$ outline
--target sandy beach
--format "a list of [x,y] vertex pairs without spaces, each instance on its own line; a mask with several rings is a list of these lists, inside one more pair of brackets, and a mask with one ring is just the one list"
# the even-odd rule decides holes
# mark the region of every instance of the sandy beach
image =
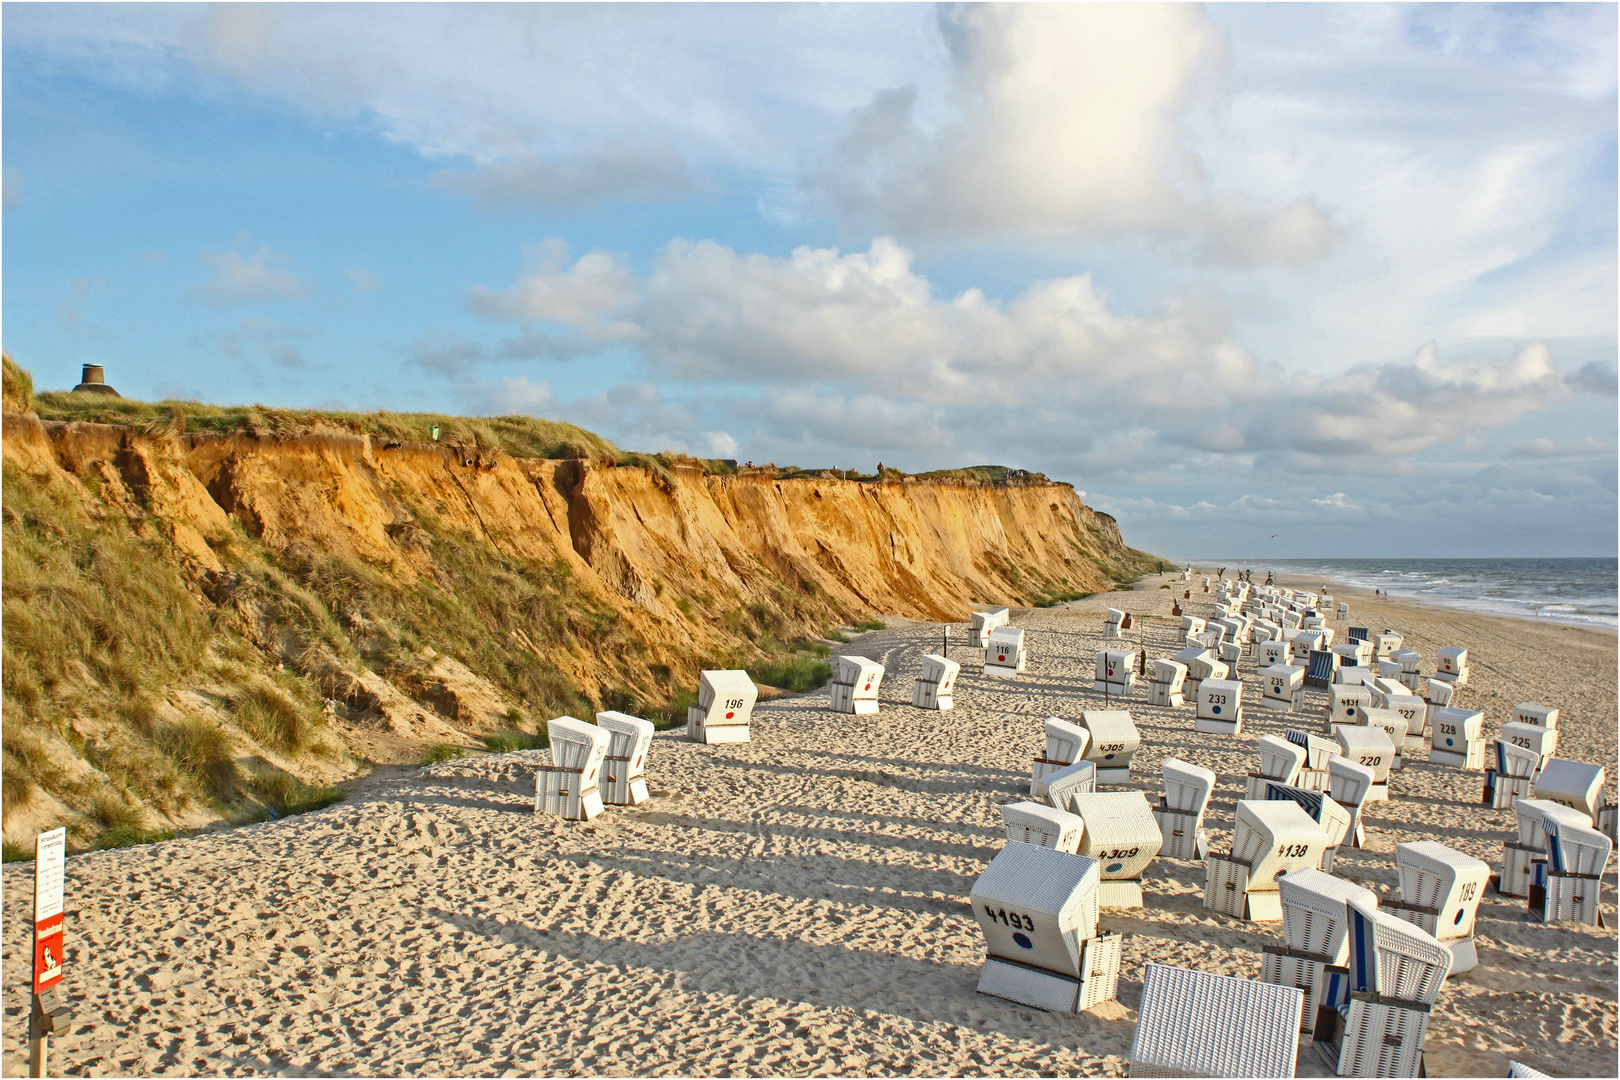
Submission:
[[[1148,868],[1144,909],[1104,913],[1102,927],[1126,935],[1118,1001],[1078,1016],[1056,1016],[975,993],[983,945],[966,900],[973,881],[1004,841],[997,806],[1027,797],[1030,759],[1041,749],[1041,719],[1103,706],[1090,681],[1106,606],[1132,611],[1151,657],[1181,649],[1164,577],[1053,609],[1018,610],[1013,623],[1030,630],[1031,669],[1012,683],[983,677],[957,623],[951,655],[964,664],[953,712],[924,712],[909,705],[920,655],[940,648],[938,624],[893,624],[841,647],[887,665],[878,716],[832,714],[826,690],[760,704],[749,744],[706,747],[660,732],[649,760],[650,802],[578,824],[532,814],[534,752],[468,758],[361,785],[346,802],[307,816],[137,848],[69,859],[66,994],[76,1013],[71,1034],[54,1041],[52,1069],[66,1075],[395,1075],[1124,1074],[1144,964],[1148,960],[1258,978],[1261,945],[1280,940],[1281,924],[1240,923],[1202,909],[1203,864],[1157,860]],[[1488,893],[1478,910],[1479,967],[1448,982],[1428,1029],[1430,1075],[1504,1075],[1510,1056],[1554,1075],[1612,1076],[1616,1058],[1616,932],[1533,921],[1522,903]],[[1341,588],[1356,624],[1400,630],[1431,672],[1437,647],[1467,645],[1474,672],[1457,703],[1484,710],[1489,739],[1520,700],[1560,706],[1561,756],[1609,764],[1613,800],[1617,705],[1616,634],[1415,605]],[[1342,851],[1334,872],[1383,893],[1395,888],[1394,845],[1433,838],[1496,865],[1515,818],[1479,805],[1482,774],[1429,765],[1420,753],[1391,781],[1392,800],[1367,807],[1368,847]],[[1248,706],[1245,732],[1232,740],[1193,732],[1193,710],[1150,708],[1140,687],[1127,704],[1143,737],[1133,783],[1157,800],[1160,760],[1172,754],[1215,769],[1222,780],[1208,811],[1212,847],[1223,850],[1259,735],[1322,727],[1325,692],[1310,689],[1298,716]],[[4,867],[5,1073],[25,1073],[30,864]],[[1610,927],[1616,915],[1612,862],[1601,900]],[[1246,694],[1260,694],[1253,658],[1243,659]],[[1186,612],[1207,615],[1213,597],[1195,591]],[[1300,1074],[1327,1075],[1307,1049]]]

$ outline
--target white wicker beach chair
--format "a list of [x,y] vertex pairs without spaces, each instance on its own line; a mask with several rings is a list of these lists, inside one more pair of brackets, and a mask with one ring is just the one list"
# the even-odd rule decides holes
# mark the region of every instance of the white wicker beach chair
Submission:
[[1141,738],[1128,710],[1082,710],[1080,724],[1090,732],[1091,740],[1084,757],[1097,766],[1097,782],[1100,786],[1130,783],[1132,760],[1141,743]]
[[1447,647],[1438,650],[1438,669],[1433,677],[1460,686],[1467,684],[1469,674],[1468,649],[1459,647]]
[[1044,722],[1045,741],[1041,755],[1036,758],[1032,765],[1032,795],[1036,794],[1034,785],[1048,776],[1084,758],[1091,736],[1089,731],[1080,725],[1054,717],[1049,717]]
[[645,777],[645,766],[656,727],[649,721],[614,710],[595,713],[597,725],[610,733],[610,747],[603,766],[599,782],[603,802],[608,805],[638,805],[649,798]]
[[1588,816],[1589,824],[1595,822],[1596,814],[1602,804],[1602,793],[1607,774],[1601,766],[1572,760],[1553,758],[1543,763],[1535,781],[1534,796],[1571,807]]
[[1328,760],[1329,784],[1329,795],[1338,804],[1350,812],[1352,822],[1347,841],[1354,847],[1363,847],[1364,839],[1360,818],[1361,811],[1376,784],[1374,770],[1342,755],[1334,755]]
[[1245,799],[1265,799],[1265,785],[1273,782],[1292,786],[1308,757],[1307,749],[1285,738],[1272,735],[1262,735],[1259,741],[1259,761],[1257,770],[1247,775]]
[[1293,800],[1244,801],[1237,802],[1232,851],[1222,854],[1212,854],[1207,861],[1204,907],[1239,918],[1255,921],[1272,921],[1282,918],[1277,879],[1294,870],[1319,866],[1326,844],[1326,836],[1320,826]]
[[1424,841],[1397,844],[1395,860],[1401,883],[1401,899],[1385,903],[1384,910],[1422,928],[1451,949],[1454,958],[1452,973],[1459,974],[1473,969],[1478,964],[1473,942],[1476,913],[1490,876],[1490,866],[1484,862],[1435,842]]
[[959,663],[937,654],[925,654],[922,658],[923,670],[914,682],[913,705],[919,708],[942,711],[950,710],[954,708],[953,691],[960,672]]
[[974,886],[969,900],[988,947],[986,961],[977,990],[1047,1011],[1072,1013],[1113,997],[1118,980],[1119,935],[1097,936],[1099,867],[1096,860],[1026,843],[1010,842],[994,858]]
[[865,657],[856,655],[841,655],[833,658],[834,677],[830,686],[832,711],[847,714],[868,715],[878,713],[878,695],[885,670],[882,664]]
[[1264,667],[1280,665],[1286,666],[1291,664],[1293,657],[1293,647],[1292,642],[1285,640],[1269,640],[1260,644],[1258,648],[1259,656],[1259,663]]
[[1513,711],[1512,722],[1530,724],[1556,730],[1560,709],[1527,702],[1516,705]]
[[1337,850],[1348,839],[1354,823],[1351,811],[1341,806],[1326,792],[1293,785],[1269,783],[1260,797],[1267,800],[1289,799],[1299,805],[1322,828],[1325,839],[1325,847],[1317,869],[1331,873]]
[[1085,829],[1080,841],[1079,853],[1098,860],[1101,867],[1099,902],[1103,908],[1129,908],[1142,906],[1141,876],[1162,846],[1161,831],[1144,792],[1098,792],[1074,795],[1071,800],[1073,811],[1085,820]]
[[1125,696],[1135,684],[1138,655],[1135,650],[1105,650],[1097,652],[1095,660],[1095,676],[1093,688],[1096,692],[1116,696]]
[[1072,812],[1071,801],[1073,795],[1095,791],[1097,782],[1097,769],[1094,762],[1082,761],[1061,768],[1032,782],[1031,787],[1031,798],[1043,801],[1057,809]]
[[1025,801],[1001,806],[1000,812],[1009,841],[1033,844],[1072,854],[1076,853],[1084,830],[1084,821],[1078,815],[1057,809],[1047,804]]
[[1149,962],[1144,969],[1138,1019],[1130,1054],[1130,1077],[1293,1077],[1299,1048],[1299,1024],[1305,995],[1293,988]]
[[701,673],[698,702],[688,708],[687,734],[692,741],[708,744],[747,742],[750,738],[751,712],[757,700],[758,690],[743,670],[706,670]]
[[970,636],[975,645],[982,648],[987,646],[991,632],[998,627],[1010,625],[1010,612],[1008,608],[1002,607],[985,612],[975,612],[970,615],[971,623]]
[[588,820],[602,812],[603,806],[599,785],[602,767],[612,741],[612,735],[608,730],[569,716],[562,716],[548,722],[546,730],[554,764],[536,766],[535,813],[546,813],[572,820]]
[[1484,768],[1485,743],[1481,736],[1483,723],[1483,712],[1440,705],[1430,712],[1429,762],[1471,770]]
[[1152,808],[1159,825],[1162,842],[1160,854],[1165,857],[1188,861],[1202,861],[1208,854],[1208,842],[1203,826],[1204,817],[1217,777],[1212,770],[1172,757],[1160,763],[1165,789],[1160,806]]
[[1545,815],[1543,822],[1547,855],[1545,880],[1540,886],[1532,885],[1529,900],[1530,911],[1544,921],[1574,920],[1603,927],[1598,901],[1602,877],[1612,852],[1613,842],[1607,835],[1585,825],[1566,822],[1555,815]]
[[1208,678],[1199,682],[1196,701],[1195,731],[1229,735],[1241,734],[1243,719],[1242,695],[1243,684],[1236,680]]
[[1514,746],[1530,750],[1537,755],[1537,772],[1543,763],[1554,756],[1558,742],[1559,733],[1556,729],[1520,722],[1510,722],[1502,726],[1500,738]]
[[1327,720],[1327,730],[1331,735],[1333,724],[1355,724],[1355,709],[1359,707],[1371,707],[1372,696],[1369,688],[1363,685],[1352,685],[1341,683],[1335,683],[1328,688]]
[[1264,708],[1281,711],[1296,711],[1303,705],[1305,669],[1286,665],[1274,665],[1260,669],[1258,673],[1262,687],[1261,703]]
[[1150,663],[1149,704],[1161,707],[1177,708],[1184,704],[1183,688],[1187,673],[1186,666],[1171,660],[1158,659]]
[[[1403,752],[1408,730],[1408,718],[1395,709],[1358,707],[1356,711],[1357,726],[1382,730],[1389,740],[1394,753],[1389,762],[1389,769],[1393,771],[1403,768]],[[1421,705],[1418,699],[1411,698],[1415,702]],[[1336,729],[1335,738],[1339,735]]]
[[1313,1032],[1328,988],[1329,970],[1348,979],[1349,925],[1347,901],[1354,896],[1376,907],[1378,898],[1372,892],[1317,869],[1301,869],[1278,879],[1279,900],[1283,909],[1284,945],[1262,945],[1262,981],[1296,987],[1306,995],[1300,1023],[1301,1032]]
[[1340,755],[1372,770],[1374,774],[1373,786],[1367,795],[1367,801],[1381,801],[1388,798],[1388,775],[1395,756],[1395,747],[1386,728],[1370,726],[1341,726],[1336,729],[1335,737],[1340,747]]
[[982,673],[1000,678],[1010,679],[1027,669],[1027,651],[1025,631],[1021,628],[1006,626],[998,626],[990,632]]

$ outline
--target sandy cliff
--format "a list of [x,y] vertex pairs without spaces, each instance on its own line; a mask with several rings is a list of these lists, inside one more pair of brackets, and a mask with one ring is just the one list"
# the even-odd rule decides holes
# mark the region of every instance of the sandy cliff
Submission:
[[[346,748],[367,757],[400,756],[400,747],[505,726],[531,726],[563,709],[667,705],[707,666],[738,660],[869,614],[962,621],[974,602],[1029,604],[1101,589],[1141,571],[1145,558],[1124,546],[1114,519],[1087,508],[1068,484],[993,485],[953,480],[780,479],[773,471],[713,476],[694,466],[663,470],[511,456],[489,448],[386,441],[335,429],[287,437],[41,420],[31,412],[7,411],[3,430],[8,504],[45,498],[96,543],[99,532],[126,534],[152,572],[169,573],[205,620],[206,650],[195,666],[143,691],[161,718],[212,702],[211,716],[252,759],[308,776],[310,766],[269,754],[231,723],[238,691],[272,666],[296,704],[302,691]],[[79,746],[140,688],[108,687],[110,706],[93,709],[100,678],[93,663],[19,695],[7,677],[8,778],[27,767],[11,733],[32,721],[41,741]],[[35,508],[26,519],[7,513],[7,532],[45,529]],[[85,800],[64,789],[37,810],[59,812]],[[152,802],[110,780],[135,805]],[[8,536],[7,594],[14,577]]]

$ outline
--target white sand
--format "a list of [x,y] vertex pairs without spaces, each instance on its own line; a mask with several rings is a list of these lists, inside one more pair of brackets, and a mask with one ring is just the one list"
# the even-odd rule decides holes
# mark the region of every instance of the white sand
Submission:
[[[1160,860],[1149,867],[1147,908],[1103,915],[1103,928],[1127,934],[1119,1001],[1079,1016],[1055,1016],[975,993],[982,939],[965,902],[973,881],[1003,841],[996,806],[1026,797],[1029,761],[1041,746],[1041,719],[1101,705],[1089,683],[1105,605],[1142,613],[1151,655],[1172,653],[1171,593],[1151,588],[1016,616],[1032,633],[1032,670],[1012,683],[980,676],[967,647],[955,711],[930,714],[908,705],[920,653],[938,650],[939,628],[919,625],[865,636],[845,647],[888,664],[879,716],[832,715],[826,691],[758,706],[752,743],[704,748],[667,732],[656,738],[649,768],[654,800],[580,825],[531,815],[533,754],[499,755],[434,767],[371,785],[329,811],[241,830],[69,860],[67,990],[77,1021],[53,1049],[60,1072],[106,1074],[536,1074],[1124,1073],[1143,963],[1150,960],[1257,977],[1260,945],[1280,939],[1280,924],[1242,924],[1202,909],[1203,866]],[[1488,894],[1479,909],[1479,968],[1450,982],[1433,1017],[1428,1044],[1430,1075],[1504,1075],[1508,1056],[1558,1075],[1613,1075],[1616,1057],[1615,932],[1532,922],[1523,904]],[[1360,598],[1345,591],[1357,622],[1400,629],[1431,665],[1438,646],[1470,646],[1474,675],[1458,702],[1485,709],[1489,736],[1521,699],[1562,706],[1562,754],[1612,763],[1616,753],[1616,636]],[[1368,808],[1369,848],[1342,855],[1335,872],[1384,892],[1394,887],[1393,846],[1432,837],[1496,864],[1514,817],[1478,806],[1482,776],[1415,762],[1395,777],[1393,801]],[[1260,734],[1321,725],[1323,692],[1310,689],[1305,716],[1249,709],[1245,733],[1234,741],[1192,732],[1192,711],[1148,708],[1140,689],[1129,704],[1144,738],[1135,785],[1158,794],[1158,762],[1172,754],[1210,766],[1222,776],[1208,819],[1220,849]],[[5,1073],[24,1071],[30,866],[4,868]],[[1612,872],[1602,890],[1606,920],[1616,916]],[[1198,594],[1187,610],[1204,615],[1211,598]],[[1308,1050],[1301,1073],[1325,1075]]]

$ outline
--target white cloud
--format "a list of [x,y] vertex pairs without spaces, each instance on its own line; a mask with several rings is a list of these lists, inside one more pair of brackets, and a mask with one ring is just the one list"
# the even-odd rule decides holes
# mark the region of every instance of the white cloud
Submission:
[[511,287],[499,291],[476,285],[464,294],[471,310],[490,319],[559,323],[588,332],[598,340],[611,340],[636,335],[636,328],[621,317],[632,313],[639,300],[639,285],[633,272],[609,253],[594,252],[580,257],[572,266],[567,266],[568,245],[559,239],[548,239],[525,250],[530,269]]
[[940,18],[951,53],[960,121],[928,132],[913,117],[918,97],[912,87],[884,91],[854,113],[839,149],[808,181],[808,187],[857,228],[893,229],[909,237],[1008,232],[1036,238],[1142,233],[1191,240],[1204,257],[1224,262],[1307,261],[1324,253],[1334,235],[1326,211],[1305,198],[1266,208],[1232,192],[1211,192],[1201,164],[1187,149],[1181,118],[1216,76],[1225,49],[1223,35],[1198,7],[1168,4],[968,5]]
[[272,301],[302,301],[310,298],[313,289],[287,269],[288,257],[262,245],[248,257],[243,256],[240,243],[229,249],[204,252],[198,259],[210,272],[209,277],[189,290],[188,295],[193,299],[216,305],[228,305]]
[[107,279],[101,273],[73,278],[70,284],[66,298],[58,304],[55,315],[56,322],[65,329],[77,331],[84,329],[83,310],[85,304],[91,295],[103,292],[107,289]]
[[20,171],[14,168],[8,167],[0,171],[0,209],[7,211],[17,208],[22,202],[22,184]]

